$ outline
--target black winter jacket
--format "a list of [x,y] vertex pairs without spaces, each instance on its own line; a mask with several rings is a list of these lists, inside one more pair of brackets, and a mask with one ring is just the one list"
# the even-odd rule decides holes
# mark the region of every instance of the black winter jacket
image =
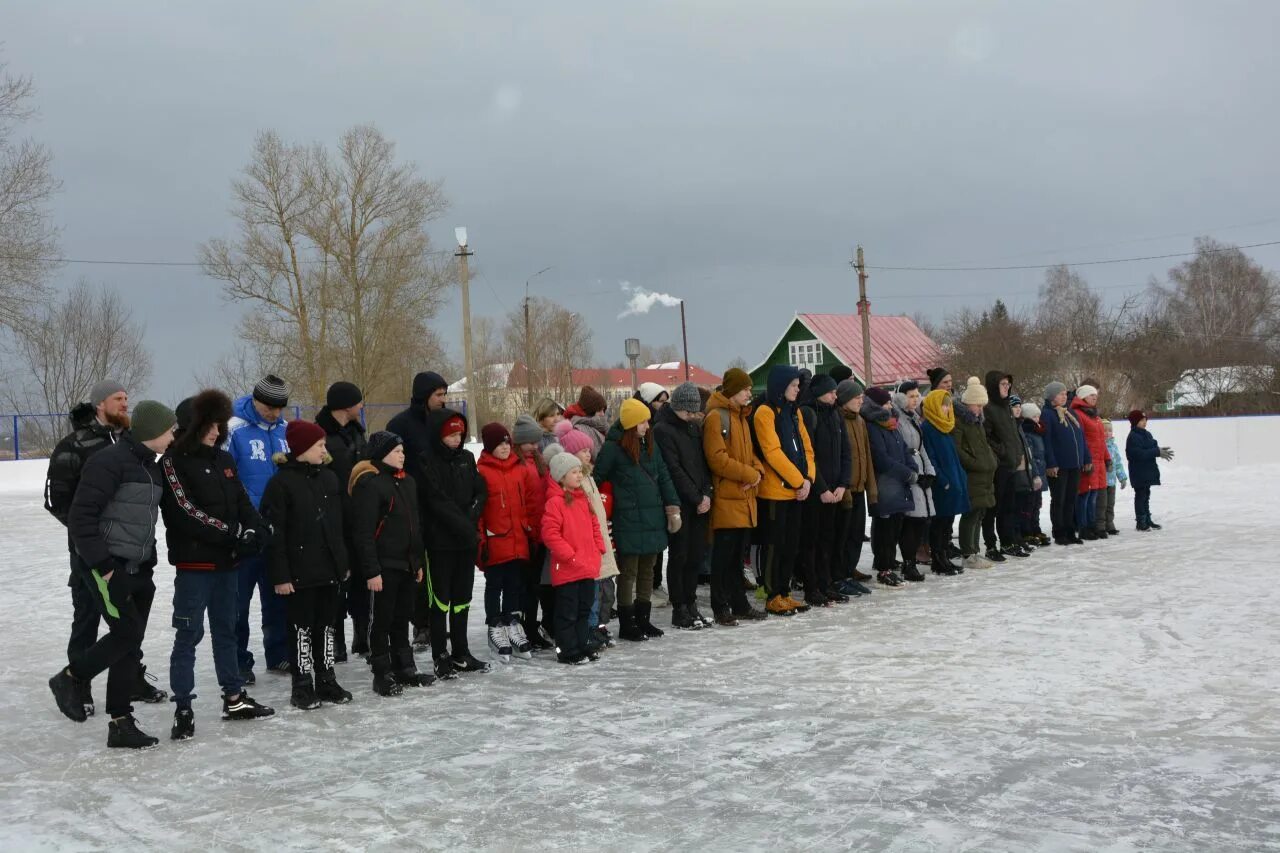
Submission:
[[74,548],[87,565],[103,574],[123,566],[148,569],[156,564],[155,533],[162,491],[162,480],[155,453],[125,432],[114,445],[92,455],[84,466],[68,517],[68,528]]
[[[682,421],[668,404],[658,410],[653,430],[657,445],[682,505],[686,507],[696,507],[704,497],[710,497],[713,492],[712,480],[703,449],[700,426],[694,421]],[[720,429],[718,421],[714,428]]]
[[421,489],[420,495],[425,523],[424,530],[426,543],[430,549],[476,551],[478,546],[478,526],[487,496],[487,489],[472,453],[461,446],[456,449],[448,448],[440,438],[440,430],[449,418],[462,415],[446,408],[428,413],[426,429],[431,440],[426,451],[419,456],[418,465],[423,477],[414,479]]
[[422,566],[423,547],[416,485],[412,477],[380,462],[361,461],[356,467],[350,491],[350,527],[354,552],[351,557],[364,578],[376,577],[386,570],[403,571],[415,574]]
[[71,410],[70,417],[73,431],[60,440],[50,456],[45,489],[45,508],[65,526],[82,470],[89,457],[95,453],[111,446],[118,441],[119,433],[97,421],[95,407],[88,403],[82,403]]
[[988,404],[984,407],[985,423],[985,432],[989,443],[997,458],[998,468],[1015,469],[1029,466],[1025,445],[1007,397],[1001,399],[999,386],[1001,379],[1008,378],[1012,383],[1012,375],[993,369],[986,374],[985,385],[989,398]]
[[346,494],[345,488],[350,479],[353,468],[362,459],[367,447],[367,441],[363,425],[357,420],[351,421],[344,425],[340,425],[326,406],[316,414],[315,423],[323,428],[326,434],[326,448],[333,461],[329,465],[344,488],[344,498]]
[[254,539],[260,542],[268,535],[265,522],[254,508],[237,476],[233,458],[225,450],[201,445],[187,452],[168,452],[159,460],[165,484],[160,507],[164,520],[169,562],[178,570],[221,571],[234,568],[238,533],[243,529],[255,530]]
[[344,541],[341,491],[335,474],[325,466],[300,463],[290,454],[276,454],[272,460],[279,466],[265,488],[261,504],[262,515],[272,525],[273,533],[268,553],[268,576],[272,584],[292,583],[296,587],[305,588],[338,583],[348,575],[348,557]]
[[[427,425],[427,412],[425,403],[412,405],[394,416],[387,424],[386,429],[399,435],[402,439],[405,452],[405,472],[417,482],[420,495],[425,492],[424,476],[421,460],[423,456],[435,443]],[[421,508],[425,511],[425,505]]]
[[852,448],[843,417],[837,407],[816,401],[801,408],[801,414],[804,419],[814,453],[815,475],[811,496],[816,500],[824,492],[831,491],[850,482],[852,477]]

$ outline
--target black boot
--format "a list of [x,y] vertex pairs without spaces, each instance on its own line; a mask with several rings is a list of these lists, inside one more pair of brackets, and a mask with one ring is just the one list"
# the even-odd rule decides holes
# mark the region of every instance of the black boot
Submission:
[[419,672],[416,666],[416,662],[411,648],[406,647],[395,650],[391,657],[394,662],[394,680],[401,685],[411,687],[422,687],[429,686],[435,682],[435,675]]
[[71,720],[78,722],[84,722],[87,718],[83,700],[85,683],[69,674],[69,670],[65,667],[47,681],[60,711]]
[[389,655],[370,656],[370,662],[374,674],[372,686],[376,694],[383,696],[393,696],[400,695],[403,691],[403,687],[391,674],[392,663]]
[[535,615],[527,615],[521,620],[524,628],[525,635],[532,649],[542,651],[553,650],[555,646],[553,642],[549,642],[543,635]]
[[348,661],[348,652],[345,634],[345,617],[338,619],[335,623],[333,632],[334,652],[334,659],[335,663],[342,663]]
[[321,702],[317,695],[311,674],[294,671],[292,675],[291,705],[302,710],[311,710],[321,707]]
[[174,719],[171,729],[171,740],[177,741],[189,739],[193,737],[195,732],[193,711],[189,708],[184,709],[180,708],[175,712]]
[[618,610],[620,627],[619,628],[619,637],[624,640],[631,641],[647,641],[649,636],[637,625],[636,607],[619,605]]
[[650,618],[652,606],[652,602],[648,601],[637,601],[635,604],[636,622],[637,627],[649,638],[655,638],[664,636],[664,632],[652,624]]
[[1147,515],[1145,520],[1146,520],[1147,527],[1151,530],[1159,530],[1163,529],[1162,526],[1153,521],[1150,515]]
[[677,629],[690,630],[701,627],[700,623],[696,624],[684,604],[673,604],[672,609],[672,627]]
[[334,704],[345,704],[351,702],[353,697],[350,692],[341,687],[332,668],[316,672],[316,694],[322,701]]
[[953,576],[963,572],[963,568],[954,564],[945,556],[935,551],[931,561],[931,571],[935,574],[947,576]]
[[155,747],[159,742],[158,738],[146,734],[139,730],[132,715],[127,715],[118,719],[113,719],[109,724],[109,731],[107,746],[111,748],[145,749]]
[[926,579],[924,574],[919,571],[915,560],[909,560],[904,563],[902,575],[905,580],[915,582],[922,582]]
[[151,704],[163,702],[168,698],[167,692],[156,688],[150,683],[156,680],[154,676],[148,675],[145,665],[139,664],[138,669],[137,681],[131,692],[130,701],[139,701]]

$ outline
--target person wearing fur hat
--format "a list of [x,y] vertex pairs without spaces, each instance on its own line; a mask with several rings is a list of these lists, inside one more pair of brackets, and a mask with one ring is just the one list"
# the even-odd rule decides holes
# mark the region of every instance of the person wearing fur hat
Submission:
[[932,573],[949,576],[963,572],[964,568],[953,563],[948,554],[956,517],[969,512],[968,479],[959,457],[954,437],[956,422],[953,396],[950,390],[936,387],[927,394],[921,407],[923,413],[922,438],[935,473],[931,493],[935,514],[929,526],[930,564]]
[[525,469],[513,448],[512,434],[500,423],[485,424],[481,431],[483,449],[478,462],[478,469],[485,483],[487,495],[483,512],[479,564],[485,575],[484,605],[489,647],[502,663],[510,663],[513,653],[527,659],[531,657],[532,647],[516,614],[521,612],[524,604],[523,579],[529,572],[531,530],[528,515],[531,499]]
[[598,455],[593,476],[600,486],[611,482],[614,496],[613,534],[620,572],[618,596],[621,638],[634,641],[664,636],[650,619],[654,564],[657,556],[667,547],[669,534],[678,531],[682,523],[679,498],[672,484],[668,469],[650,434],[650,412],[646,404],[634,399],[623,400],[617,422],[610,429],[606,443]]
[[310,421],[291,421],[284,430],[290,451],[274,455],[277,470],[264,491],[261,507],[262,516],[271,524],[273,535],[267,552],[268,576],[276,594],[283,598],[288,615],[293,684],[290,704],[302,710],[318,709],[323,701],[341,705],[351,701],[351,694],[338,684],[334,670],[334,618],[339,586],[347,581],[350,570],[345,535],[342,494],[344,489],[330,468],[324,429]]
[[[315,420],[326,432],[326,447],[332,461],[330,465],[343,489],[344,502],[348,497],[345,486],[355,465],[364,455],[367,443],[361,417],[364,405],[362,391],[352,382],[338,381],[329,386],[326,393],[326,404],[317,412]],[[348,584],[339,591],[339,604],[335,619],[335,659],[339,662],[347,661],[347,649],[345,625],[347,614],[351,615],[353,626],[351,652],[362,656],[368,652],[369,602],[365,581],[357,572],[352,572]],[[353,550],[348,529],[348,551]],[[350,521],[351,515],[348,511],[345,517]]]
[[584,476],[580,459],[574,454],[562,451],[549,461],[550,495],[542,522],[542,537],[548,548],[551,580],[557,596],[555,609],[557,656],[561,663],[578,664],[599,659],[590,645],[590,613],[595,601],[596,584],[602,556],[606,550],[602,532],[582,486]]
[[804,587],[805,602],[812,606],[828,606],[849,601],[849,596],[835,588],[835,577],[839,572],[834,567],[838,537],[837,523],[847,485],[852,475],[852,450],[843,418],[836,405],[837,381],[829,375],[819,374],[810,379],[809,401],[799,409],[813,448],[815,477],[813,487],[801,510],[801,544],[799,552],[798,568]]
[[427,686],[435,680],[431,675],[418,672],[409,636],[409,622],[413,609],[415,584],[423,579],[423,552],[418,495],[415,480],[405,472],[405,455],[402,438],[389,431],[379,431],[370,436],[364,458],[354,466],[346,484],[349,499],[353,570],[367,590],[371,617],[369,637],[369,662],[373,671],[372,689],[381,696],[400,695],[405,687]]
[[590,616],[592,635],[587,645],[592,652],[615,644],[607,626],[616,603],[616,578],[619,574],[615,551],[612,543],[609,519],[612,514],[613,502],[611,485],[599,486],[594,482],[591,441],[584,434],[574,429],[570,423],[563,421],[555,427],[556,437],[565,452],[574,454],[581,461],[584,475],[582,487],[595,514],[604,539],[605,551],[602,556],[599,576],[596,582],[596,598]]
[[1050,493],[1050,509],[1053,542],[1060,545],[1084,544],[1076,534],[1076,497],[1085,467],[1090,465],[1092,458],[1077,416],[1068,405],[1068,393],[1065,384],[1054,380],[1046,386],[1041,418],[1044,429],[1045,461]]
[[1021,522],[1020,528],[1024,544],[1043,547],[1051,544],[1050,538],[1042,532],[1040,520],[1043,503],[1043,494],[1049,487],[1046,466],[1044,428],[1041,418],[1041,408],[1033,402],[1024,402],[1021,407],[1020,424],[1032,464],[1032,489],[1024,494],[1020,508]]
[[1096,516],[1100,493],[1106,491],[1107,471],[1113,466],[1106,447],[1105,435],[1098,407],[1099,393],[1095,387],[1087,384],[1078,387],[1071,403],[1071,410],[1078,420],[1091,461],[1082,470],[1076,505],[1076,537],[1088,541],[1107,538],[1105,532],[1099,535],[1095,527]]
[[1161,530],[1162,526],[1152,520],[1150,508],[1150,489],[1161,484],[1158,459],[1170,461],[1175,457],[1172,448],[1167,446],[1159,446],[1149,431],[1147,418],[1144,412],[1136,409],[1129,412],[1128,418],[1131,427],[1126,443],[1126,456],[1128,460],[1130,480],[1134,489],[1136,529],[1143,532]]
[[977,377],[970,377],[960,397],[962,407],[955,409],[956,419],[953,434],[958,457],[967,477],[969,511],[962,515],[959,530],[962,567],[966,569],[992,568],[994,562],[983,557],[980,552],[979,541],[984,516],[996,503],[994,479],[999,462],[988,440],[983,420],[985,409],[989,402],[989,393]]
[[176,706],[171,738],[178,741],[194,736],[195,660],[207,613],[216,675],[222,691],[222,719],[227,720],[254,719],[272,715],[275,711],[254,701],[245,691],[238,664],[235,627],[238,609],[236,559],[260,554],[270,535],[268,527],[250,501],[238,477],[232,455],[221,449],[232,413],[232,400],[220,391],[209,389],[183,401],[177,408],[175,439],[160,461],[165,486],[161,499],[169,561],[175,568],[173,603],[174,638],[169,669],[170,686]]
[[430,601],[430,635],[435,672],[437,678],[449,678],[460,672],[488,672],[490,666],[470,653],[467,629],[479,539],[479,528],[487,496],[485,481],[478,471],[474,455],[462,445],[467,432],[467,420],[460,414],[447,408],[430,412],[427,427],[435,439],[419,461],[423,471],[422,496],[428,525],[424,530],[428,551],[427,584]]
[[653,434],[680,501],[682,524],[679,530],[669,537],[667,579],[674,628],[696,630],[713,624],[698,611],[696,596],[697,578],[706,551],[709,515],[712,504],[712,481],[702,446],[702,436],[697,420],[702,411],[701,400],[696,384],[686,382],[673,389],[668,404],[658,409]]

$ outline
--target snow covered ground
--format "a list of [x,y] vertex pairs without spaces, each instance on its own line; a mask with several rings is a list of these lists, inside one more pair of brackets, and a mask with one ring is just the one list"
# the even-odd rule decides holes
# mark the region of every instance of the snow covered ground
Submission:
[[[733,630],[718,629],[617,649],[595,665],[573,668],[538,660],[387,700],[372,695],[363,663],[340,665],[339,678],[357,694],[354,704],[305,713],[288,708],[288,679],[262,675],[254,695],[279,709],[276,718],[256,724],[221,723],[208,646],[200,649],[196,739],[177,746],[166,740],[172,706],[138,706],[141,727],[163,738],[160,748],[135,755],[106,750],[103,718],[76,725],[58,714],[44,682],[63,660],[69,613],[63,533],[39,506],[40,463],[0,463],[0,551],[8,558],[0,607],[0,708],[0,849],[527,849],[1248,851],[1280,848],[1280,596],[1276,583],[1280,533],[1274,515],[1280,466],[1220,471],[1173,469],[1152,501],[1163,533],[1134,533],[1130,493],[1122,493],[1119,540],[1048,551],[1004,567],[887,591],[839,608]],[[163,568],[145,652],[151,668],[167,682],[171,572]],[[485,649],[478,624],[472,647]]]

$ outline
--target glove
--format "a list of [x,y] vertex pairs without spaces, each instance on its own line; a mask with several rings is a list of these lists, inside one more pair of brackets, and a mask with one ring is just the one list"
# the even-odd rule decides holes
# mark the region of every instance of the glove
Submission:
[[1033,480],[1033,491],[1041,491],[1043,487],[1043,483],[1040,477],[1036,476]]
[[109,574],[116,571],[123,571],[125,567],[124,563],[115,557],[109,557],[91,568],[100,576],[104,578]]
[[667,523],[667,529],[669,534],[673,535],[679,532],[682,526],[682,520],[679,508],[675,507],[666,507]]
[[1174,459],[1174,452],[1171,447],[1166,446],[1159,449],[1159,457],[1167,461]]
[[270,534],[266,531],[262,531],[249,527],[241,527],[233,546],[233,559],[255,556],[264,552],[270,543]]
[[919,476],[917,483],[922,489],[931,489],[936,481],[936,475],[929,475],[925,474]]
[[907,479],[908,484],[917,484],[921,477],[916,472],[910,472]]

